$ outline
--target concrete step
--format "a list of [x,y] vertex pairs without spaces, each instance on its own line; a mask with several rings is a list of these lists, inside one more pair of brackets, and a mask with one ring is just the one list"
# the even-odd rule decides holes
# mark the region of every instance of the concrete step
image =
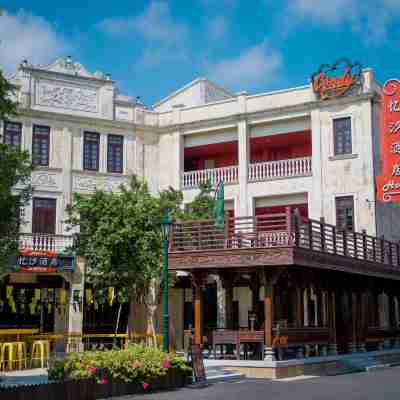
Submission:
[[205,369],[208,384],[209,383],[213,383],[217,382],[226,381],[239,380],[245,378],[245,375],[241,373],[236,372],[223,367],[212,367],[210,366]]

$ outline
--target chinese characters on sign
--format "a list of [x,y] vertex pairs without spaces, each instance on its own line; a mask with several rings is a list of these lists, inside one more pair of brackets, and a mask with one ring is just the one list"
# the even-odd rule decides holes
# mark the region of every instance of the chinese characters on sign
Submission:
[[331,65],[324,64],[320,66],[319,70],[311,76],[314,93],[318,94],[321,100],[324,100],[342,96],[357,84],[361,84],[361,79],[362,69],[361,64],[357,63],[351,64],[347,59],[342,59]]
[[22,272],[73,272],[74,268],[74,258],[70,256],[67,256],[49,251],[42,251],[24,250],[17,258],[16,267],[17,271]]
[[400,80],[393,79],[386,82],[383,88],[383,95],[380,139],[381,143],[381,151],[382,167],[381,174],[377,179],[378,199],[382,201],[400,201]]

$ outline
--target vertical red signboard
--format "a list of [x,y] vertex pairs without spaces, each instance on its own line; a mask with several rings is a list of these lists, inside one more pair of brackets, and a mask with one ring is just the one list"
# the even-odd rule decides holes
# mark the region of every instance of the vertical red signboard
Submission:
[[383,90],[383,95],[381,121],[381,130],[380,134],[381,154],[382,165],[381,174],[377,179],[377,189],[378,199],[385,202],[400,201],[400,80],[392,79],[385,83]]

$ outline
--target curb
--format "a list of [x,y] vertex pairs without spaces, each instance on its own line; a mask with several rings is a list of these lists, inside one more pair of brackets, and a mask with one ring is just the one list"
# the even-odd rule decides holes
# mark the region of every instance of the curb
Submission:
[[207,383],[227,382],[237,380],[243,379],[245,378],[245,374],[239,373],[230,373],[232,374],[227,374],[215,375],[208,377],[207,378]]

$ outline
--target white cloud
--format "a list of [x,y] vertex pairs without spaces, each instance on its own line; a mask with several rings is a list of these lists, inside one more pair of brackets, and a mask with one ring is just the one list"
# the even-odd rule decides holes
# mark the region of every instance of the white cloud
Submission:
[[275,79],[280,72],[282,67],[282,58],[279,52],[269,46],[268,40],[266,40],[261,43],[253,47],[244,50],[238,57],[221,60],[208,67],[210,77],[219,83],[236,88],[239,83],[242,86],[250,86],[262,83],[267,84]]
[[178,42],[182,40],[187,36],[189,30],[186,24],[175,21],[171,13],[168,3],[164,1],[153,0],[142,14],[134,16],[130,16],[123,18],[112,18],[101,21],[99,27],[109,34],[125,35],[134,33],[138,33],[145,39],[150,41],[163,42],[169,44]]
[[354,32],[358,33],[367,44],[373,44],[380,43],[388,37],[388,32],[395,17],[399,15],[400,11],[400,0],[383,0],[378,4],[373,0],[367,0],[363,1],[355,0],[288,0],[286,19],[287,26],[295,27],[298,24],[310,21],[314,24],[332,27],[344,24],[347,24]]
[[211,40],[219,40],[226,36],[228,32],[228,21],[226,17],[222,16],[216,16],[208,21],[207,25],[207,29],[208,35]]
[[23,59],[27,59],[31,64],[45,64],[53,60],[60,55],[64,55],[71,50],[71,47],[62,36],[58,33],[53,25],[43,18],[22,10],[14,14],[4,12],[0,19],[0,66],[8,73],[15,71],[18,65]]

